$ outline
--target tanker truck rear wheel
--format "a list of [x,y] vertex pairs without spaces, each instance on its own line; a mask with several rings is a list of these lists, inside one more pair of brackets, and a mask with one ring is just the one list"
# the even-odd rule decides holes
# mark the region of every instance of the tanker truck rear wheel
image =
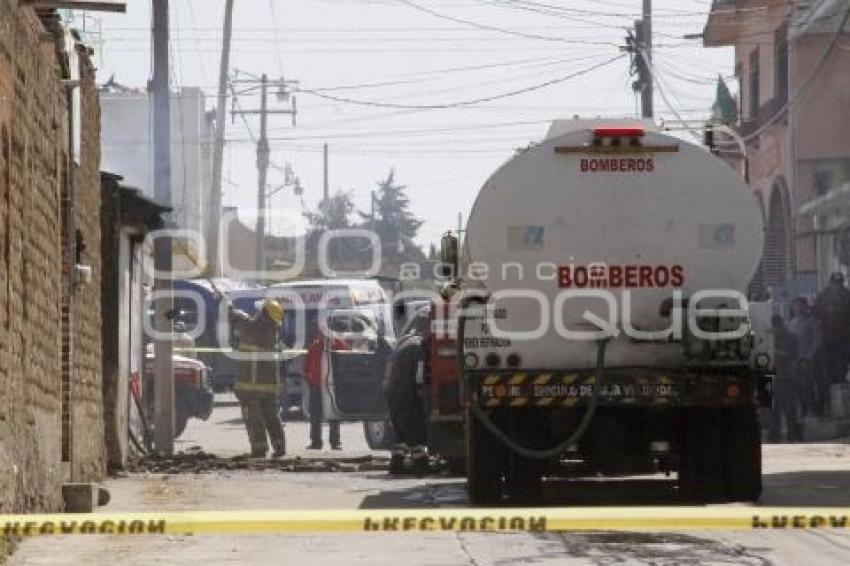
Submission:
[[754,501],[759,498],[762,491],[760,430],[755,407],[735,407],[722,409],[689,409],[684,419],[681,460],[678,477],[679,490],[684,499],[703,503],[737,501]]
[[474,505],[496,505],[501,502],[505,457],[505,449],[501,444],[478,420],[468,409],[466,417],[467,427],[467,456],[466,461],[467,489],[470,501]]
[[729,500],[751,502],[758,500],[762,490],[762,474],[761,431],[755,407],[736,407],[726,409],[724,421],[725,426],[727,454],[725,474],[726,488]]
[[682,434],[680,462],[678,474],[678,484],[681,497],[686,500],[698,503],[718,502],[725,500],[724,461],[728,456],[723,444],[724,434],[722,411],[697,408],[688,408],[684,420]]
[[[542,477],[546,464],[544,460],[525,457],[511,450],[509,454],[508,464],[505,475],[505,487],[507,496],[511,504],[530,504],[540,497],[543,485]],[[545,442],[541,440],[540,435],[530,432],[541,430],[545,423],[537,412],[518,409],[510,412],[507,416],[509,429],[519,445],[538,450],[545,448]]]
[[505,481],[507,494],[510,502],[516,504],[525,504],[533,502],[540,497],[542,490],[542,477],[544,465],[541,460],[526,458],[512,453]]

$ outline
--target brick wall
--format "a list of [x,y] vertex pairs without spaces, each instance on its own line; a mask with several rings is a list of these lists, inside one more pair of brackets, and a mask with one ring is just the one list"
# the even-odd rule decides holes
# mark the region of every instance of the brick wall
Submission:
[[100,160],[100,108],[93,67],[84,56],[81,72],[81,98],[82,132],[81,161],[75,175],[76,195],[76,227],[83,239],[80,261],[92,268],[92,279],[90,283],[79,288],[72,297],[72,305],[74,348],[73,352],[75,373],[73,377],[72,397],[74,481],[87,481],[100,477],[105,467],[105,449],[103,435],[103,396],[101,358],[102,354],[101,339],[102,333],[100,287],[101,258],[100,225],[101,193]]
[[[32,10],[20,7],[18,0],[0,0],[0,512],[33,509],[55,510],[61,508],[61,483],[69,479],[82,480],[98,477],[103,471],[102,406],[100,387],[100,289],[97,283],[82,287],[69,299],[74,348],[72,358],[70,412],[73,425],[73,462],[62,464],[61,333],[61,299],[68,288],[62,268],[62,209],[68,148],[66,96],[60,82],[61,74],[56,45]],[[99,267],[99,112],[91,65],[82,57],[82,148],[80,165],[75,170],[76,223],[85,244],[82,261],[91,265],[97,281]]]

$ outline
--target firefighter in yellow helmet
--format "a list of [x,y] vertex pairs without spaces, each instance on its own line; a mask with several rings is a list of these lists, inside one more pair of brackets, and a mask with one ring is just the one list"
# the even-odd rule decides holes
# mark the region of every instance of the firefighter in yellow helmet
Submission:
[[283,320],[283,308],[277,300],[265,299],[253,317],[230,306],[230,318],[237,340],[233,347],[241,354],[236,364],[237,374],[234,386],[236,396],[239,401],[244,422],[250,443],[252,457],[265,458],[268,451],[267,435],[272,447],[272,457],[279,458],[285,454],[285,439],[282,425],[278,416],[279,374],[280,363],[277,357],[280,347],[280,331]]

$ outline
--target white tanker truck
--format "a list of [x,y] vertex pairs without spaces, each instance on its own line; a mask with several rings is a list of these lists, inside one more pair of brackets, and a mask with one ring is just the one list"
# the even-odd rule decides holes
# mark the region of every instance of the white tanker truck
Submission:
[[753,193],[731,167],[705,149],[661,133],[648,122],[574,121],[554,122],[546,139],[518,153],[491,176],[480,191],[468,220],[461,254],[453,235],[443,237],[443,261],[453,265],[455,277],[447,293],[458,312],[458,360],[465,417],[468,491],[474,504],[525,503],[537,497],[547,472],[560,460],[579,460],[596,472],[616,474],[654,469],[677,473],[682,498],[700,501],[756,501],[761,491],[761,442],[756,410],[759,403],[768,403],[773,357],[769,304],[746,303],[745,294],[760,261],[763,243],[763,217]]

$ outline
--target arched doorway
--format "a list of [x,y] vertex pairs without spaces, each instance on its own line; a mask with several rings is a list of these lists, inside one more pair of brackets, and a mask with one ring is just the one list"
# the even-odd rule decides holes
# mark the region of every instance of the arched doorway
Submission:
[[772,290],[773,298],[779,298],[791,278],[793,265],[791,212],[790,197],[784,177],[780,177],[773,183],[769,201],[765,239],[765,247],[762,265],[764,286]]
[[[760,301],[766,299],[767,289],[765,284],[764,271],[764,250],[758,266],[758,267],[751,280],[748,290],[748,299]],[[760,191],[753,191],[758,203],[763,225],[766,226],[766,213],[763,195]]]

